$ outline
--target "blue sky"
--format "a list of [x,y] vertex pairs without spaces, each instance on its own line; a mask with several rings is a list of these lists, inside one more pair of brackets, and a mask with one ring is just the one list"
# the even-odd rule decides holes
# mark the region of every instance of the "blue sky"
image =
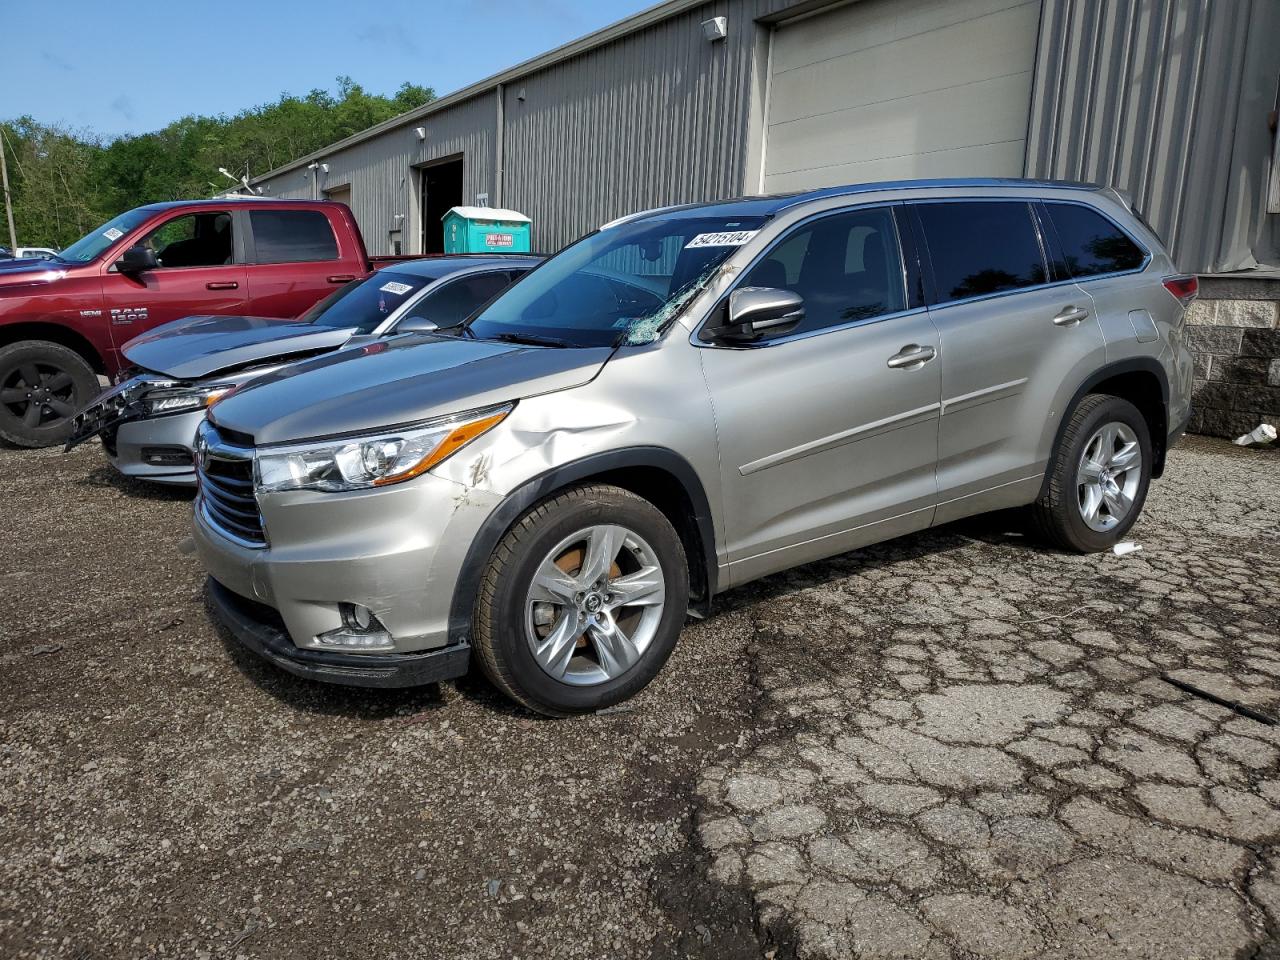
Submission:
[[29,114],[42,122],[89,128],[107,136],[151,131],[183,115],[229,113],[274,99],[283,91],[300,94],[316,87],[335,89],[334,77],[347,74],[372,92],[389,93],[406,80],[433,87],[442,95],[650,6],[655,0],[397,0],[302,0],[293,3],[282,0],[169,0],[150,4],[111,0],[64,0],[57,4],[0,0],[0,57],[5,81],[0,83],[0,119]]

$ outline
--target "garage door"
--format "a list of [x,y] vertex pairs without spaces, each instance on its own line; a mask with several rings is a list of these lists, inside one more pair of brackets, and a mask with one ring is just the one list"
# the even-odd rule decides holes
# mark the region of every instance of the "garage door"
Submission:
[[950,176],[1021,176],[1040,10],[1037,0],[860,0],[776,28],[773,39],[764,157],[764,192],[903,178]]

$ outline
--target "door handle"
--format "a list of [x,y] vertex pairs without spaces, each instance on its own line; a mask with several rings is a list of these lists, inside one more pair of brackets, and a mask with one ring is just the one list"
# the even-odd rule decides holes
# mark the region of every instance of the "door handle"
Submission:
[[326,278],[328,282],[337,284],[346,283],[354,280],[355,276],[352,274],[343,274],[341,275],[331,275]]
[[215,281],[206,283],[206,289],[211,290],[231,290],[238,289],[238,283],[234,281]]
[[1088,310],[1071,305],[1063,308],[1058,314],[1053,317],[1053,324],[1060,326],[1068,326],[1076,324],[1086,319],[1089,315]]
[[894,369],[912,369],[920,366],[935,358],[936,352],[933,347],[914,344],[908,344],[898,353],[887,359],[887,366]]

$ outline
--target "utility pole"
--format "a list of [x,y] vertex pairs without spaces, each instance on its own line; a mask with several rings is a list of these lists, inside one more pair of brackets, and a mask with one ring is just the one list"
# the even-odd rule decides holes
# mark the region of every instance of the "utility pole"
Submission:
[[5,145],[6,139],[3,128],[0,126],[0,181],[3,187],[4,199],[10,242],[10,250],[16,254],[17,245],[16,238],[16,232],[12,206],[5,153]]

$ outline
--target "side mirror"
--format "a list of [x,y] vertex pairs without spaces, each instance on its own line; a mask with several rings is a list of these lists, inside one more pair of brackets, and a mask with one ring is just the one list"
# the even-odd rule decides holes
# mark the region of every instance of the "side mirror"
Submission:
[[730,342],[753,342],[765,337],[781,335],[791,331],[803,320],[805,313],[803,298],[789,290],[764,287],[742,287],[730,294],[727,323],[709,332],[715,339]]
[[437,331],[440,327],[435,321],[419,316],[408,316],[395,325],[391,332],[397,334],[414,332],[419,333],[425,333]]
[[159,268],[160,264],[154,251],[150,248],[143,244],[136,244],[126,249],[115,265],[118,272],[128,275],[132,275]]

